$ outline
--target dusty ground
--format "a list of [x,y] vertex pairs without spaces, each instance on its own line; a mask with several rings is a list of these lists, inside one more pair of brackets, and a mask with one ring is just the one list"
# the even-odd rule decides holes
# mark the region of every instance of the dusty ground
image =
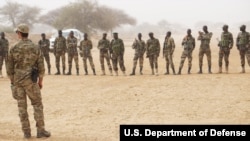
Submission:
[[[80,76],[75,76],[75,68],[73,68],[73,76],[64,76],[46,75],[44,79],[44,87],[42,91],[45,117],[46,129],[52,132],[52,136],[44,140],[53,141],[94,141],[115,141],[119,140],[119,125],[122,124],[250,124],[250,97],[249,93],[250,89],[250,70],[247,64],[245,74],[239,74],[240,70],[240,61],[237,49],[233,49],[230,56],[230,74],[216,74],[218,67],[218,49],[215,45],[217,41],[213,40],[212,43],[212,70],[215,74],[207,74],[207,67],[206,56],[204,59],[204,75],[197,74],[198,68],[198,49],[199,41],[193,55],[193,66],[191,75],[187,75],[187,60],[186,60],[182,75],[163,75],[165,72],[165,62],[161,55],[159,59],[159,76],[152,76],[150,70],[149,64],[147,59],[145,59],[144,68],[144,76],[138,75],[138,68],[136,76],[100,76],[101,73],[96,42],[94,44],[93,55],[98,76],[93,76],[89,68],[90,75],[84,76],[82,64],[82,60],[80,60],[81,67],[80,72]],[[9,81],[4,70],[4,78],[0,79],[0,140],[6,141],[19,140],[23,140],[23,135],[21,131],[16,102],[11,95]],[[126,46],[125,61],[125,65],[127,69],[127,74],[131,73],[132,65],[133,51],[130,46],[132,40],[124,40]],[[181,48],[179,39],[176,39],[177,44],[177,48],[175,52],[174,59],[176,70],[178,69],[182,48]],[[29,102],[28,112],[29,112],[33,138],[30,140],[35,140],[36,133],[32,107]],[[51,53],[52,73],[56,73],[55,66],[54,55]]]

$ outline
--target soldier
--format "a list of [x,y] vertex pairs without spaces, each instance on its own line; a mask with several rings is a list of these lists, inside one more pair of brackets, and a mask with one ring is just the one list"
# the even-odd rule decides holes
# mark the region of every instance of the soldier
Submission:
[[180,76],[182,68],[185,61],[186,57],[188,58],[188,74],[192,73],[189,71],[191,71],[192,63],[192,53],[195,47],[195,39],[191,34],[191,29],[189,29],[187,30],[187,34],[184,38],[182,42],[182,45],[184,48],[181,58],[180,66],[179,67],[179,71],[178,73]]
[[204,73],[202,71],[203,58],[204,54],[206,54],[208,63],[208,73],[212,74],[211,69],[211,57],[210,42],[212,35],[213,35],[212,32],[208,32],[207,26],[205,26],[207,25],[203,26],[203,31],[205,32],[199,32],[198,40],[202,41],[201,42],[199,52],[199,67],[200,69],[198,73],[200,74]]
[[110,55],[112,60],[113,66],[113,68],[116,74],[117,77],[118,75],[118,66],[117,66],[119,62],[119,64],[120,68],[124,75],[125,77],[126,75],[126,69],[124,65],[124,54],[125,50],[123,40],[119,38],[118,37],[118,33],[113,33],[113,38],[110,45],[111,46]]
[[1,32],[0,47],[0,77],[4,77],[2,75],[2,68],[4,61],[5,63],[5,67],[6,65],[7,59],[8,57],[9,43],[7,39],[5,37],[5,33],[3,32]]
[[142,75],[143,75],[142,71],[143,67],[144,54],[146,50],[146,46],[145,41],[140,38],[142,38],[142,34],[140,32],[138,35],[138,41],[136,38],[133,44],[132,45],[132,49],[135,49],[135,52],[133,62],[133,69],[131,74],[129,75],[135,75],[136,65],[137,67],[137,62],[139,59],[140,73]]
[[170,63],[174,76],[175,74],[175,69],[173,61],[173,54],[175,49],[175,45],[174,40],[171,36],[171,32],[169,31],[168,31],[166,36],[165,39],[163,46],[163,57],[165,57],[166,61],[166,71],[165,75],[168,75],[169,73],[169,65]]
[[103,33],[103,38],[100,40],[99,40],[97,48],[100,50],[100,60],[102,72],[102,75],[105,75],[105,71],[104,60],[105,57],[108,66],[109,68],[110,73],[111,77],[113,75],[112,72],[112,67],[110,61],[110,52],[109,54],[110,48],[110,42],[107,38],[106,40],[107,34],[105,33]]
[[234,41],[233,42],[233,37],[232,33],[228,32],[228,25],[224,25],[223,27],[223,31],[221,35],[221,40],[218,45],[220,47],[219,54],[219,69],[218,73],[222,73],[222,61],[223,57],[224,57],[226,69],[226,73],[228,73],[229,59],[230,50],[232,49]]
[[70,31],[69,36],[67,39],[67,46],[68,60],[69,70],[67,74],[67,75],[71,75],[72,64],[72,60],[74,59],[76,67],[77,75],[79,75],[79,66],[77,46],[77,39],[78,38],[74,37],[74,32],[72,31]]
[[88,34],[86,33],[84,33],[84,38],[80,43],[80,50],[81,50],[83,54],[82,58],[83,56],[83,62],[85,73],[85,75],[88,75],[87,63],[87,59],[89,60],[91,67],[93,71],[93,74],[96,75],[95,68],[93,61],[93,58],[91,53],[92,45],[92,41],[88,39]]
[[[40,89],[41,89],[43,85],[42,83],[45,70],[44,65],[44,61],[43,56],[41,51],[32,41],[28,39],[29,30],[28,26],[24,24],[20,24],[16,30],[17,35],[20,41],[13,46],[10,50],[8,58],[7,73],[9,78],[11,82],[11,86],[13,98],[17,100],[18,106],[19,115],[21,123],[23,133],[25,138],[31,138],[31,133],[30,124],[27,111],[27,96],[31,101],[31,103],[34,109],[34,118],[36,122],[37,132],[37,138],[50,137],[51,134],[45,130],[44,118],[42,98]],[[35,74],[34,72],[35,68],[37,70]]]
[[[152,32],[150,32],[149,35],[150,39],[147,40],[146,47],[146,57],[149,58],[149,61],[152,72],[152,75],[158,75],[158,59],[160,52],[160,43],[158,39],[154,38],[154,36]],[[155,67],[156,72],[155,74],[154,69]]]
[[65,68],[66,70],[65,61],[65,54],[67,49],[66,45],[66,41],[65,37],[62,36],[62,32],[60,29],[58,32],[58,36],[55,40],[54,47],[54,52],[56,59],[56,63],[57,73],[55,73],[55,75],[59,75],[61,74],[60,71],[60,57],[62,60],[63,74],[65,74]]
[[46,40],[46,36],[43,32],[41,35],[42,39],[40,40],[39,40],[38,44],[43,54],[45,60],[47,64],[48,69],[48,73],[50,76],[51,72],[51,66],[50,61],[49,50],[50,42],[47,38]]
[[246,27],[247,26],[243,25],[240,27],[240,31],[242,31],[238,34],[236,42],[237,48],[239,50],[241,62],[242,69],[241,73],[245,73],[245,56],[247,56],[247,58],[249,66],[250,66],[250,57],[248,56],[247,55],[247,51],[250,52],[247,50],[250,50],[249,47],[250,40],[250,36],[249,32],[246,32]]

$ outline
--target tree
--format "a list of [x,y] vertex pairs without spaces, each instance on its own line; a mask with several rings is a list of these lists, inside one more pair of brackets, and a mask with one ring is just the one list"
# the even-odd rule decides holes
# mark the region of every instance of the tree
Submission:
[[36,7],[31,7],[26,5],[20,4],[16,2],[6,1],[6,5],[0,7],[0,13],[1,17],[0,17],[2,22],[6,22],[7,24],[11,24],[11,25],[14,29],[18,24],[23,23],[25,23],[31,27],[36,21],[37,23],[37,17],[39,16],[40,12],[40,8]]

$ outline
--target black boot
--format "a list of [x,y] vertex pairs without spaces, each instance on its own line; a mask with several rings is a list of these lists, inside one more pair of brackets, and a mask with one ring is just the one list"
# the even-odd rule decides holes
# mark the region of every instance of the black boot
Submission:
[[211,74],[212,74],[211,67],[211,65],[209,65],[208,68],[208,73]]
[[169,73],[169,65],[166,66],[166,71],[165,75],[168,75]]
[[181,70],[183,69],[179,68],[178,75],[181,75]]
[[189,67],[188,70],[188,74],[191,74],[191,67]]
[[56,75],[60,75],[61,74],[60,71],[59,67],[57,67],[57,73],[54,74]]
[[135,69],[137,68],[134,67],[131,74],[130,73],[131,77],[133,75],[135,75]]
[[176,68],[172,67],[173,74],[175,75],[176,73],[175,74],[175,69]]
[[96,75],[95,68],[91,69],[93,70],[93,74]]
[[202,70],[202,66],[199,66],[200,70],[199,70],[198,74],[202,74],[203,73]]
[[85,69],[85,75],[88,75],[88,71],[89,70]]
[[143,75],[142,71],[143,69],[143,67],[140,67],[140,74]]
[[76,68],[77,72],[77,75],[79,75],[79,68]]
[[65,75],[71,75],[71,67],[69,67],[69,70],[67,74]]

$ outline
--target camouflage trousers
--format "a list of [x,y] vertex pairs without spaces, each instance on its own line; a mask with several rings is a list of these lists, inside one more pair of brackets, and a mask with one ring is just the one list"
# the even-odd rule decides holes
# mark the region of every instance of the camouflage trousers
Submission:
[[170,52],[172,51],[166,51],[165,53],[165,57],[164,55],[166,62],[166,68],[170,67],[168,66],[171,65],[171,68],[174,68],[173,57],[172,53]]
[[100,59],[101,69],[104,70],[105,70],[104,60],[105,58],[109,69],[110,70],[112,70],[112,66],[111,66],[109,53],[101,53],[100,51]]
[[83,63],[84,69],[87,69],[87,60],[89,60],[90,65],[93,70],[95,68],[93,60],[93,58],[90,54],[89,56],[84,56],[83,59]]
[[223,62],[222,64],[223,57],[224,59],[226,68],[227,67],[229,66],[229,59],[230,51],[229,47],[222,47],[221,49],[220,47],[219,54],[219,67],[222,67]]
[[44,54],[44,60],[46,61],[48,69],[51,68],[50,59],[50,58],[49,54]]
[[139,66],[142,67],[143,67],[144,58],[143,55],[135,54],[134,58],[133,59],[133,68],[136,68],[138,60],[139,60]]
[[78,54],[72,54],[68,53],[68,64],[69,68],[73,68],[72,67],[73,58],[76,66],[76,69],[79,69],[79,61]]
[[122,71],[124,71],[122,72],[126,71],[126,69],[124,65],[124,60],[122,55],[113,55],[112,58],[112,62],[114,71],[118,71],[118,62],[121,70]]
[[184,64],[186,58],[188,58],[188,67],[191,68],[192,66],[192,52],[193,51],[189,50],[184,49],[183,54],[182,52],[181,60],[179,68],[182,68]]
[[208,66],[211,66],[211,51],[209,47],[202,48],[202,46],[199,50],[199,66],[202,66],[203,64],[203,56],[206,55],[207,57]]
[[148,56],[151,69],[155,69],[153,68],[158,69],[158,55],[157,54],[153,54]]
[[44,120],[43,107],[40,89],[37,83],[31,83],[27,85],[17,86],[12,86],[12,90],[13,96],[17,101],[20,120],[23,132],[25,132],[26,133],[31,131],[30,126],[29,118],[27,110],[27,97],[29,98],[33,107],[34,111],[34,118],[36,122],[37,131],[38,130],[43,130],[45,125],[44,124]]
[[241,62],[241,66],[244,67],[245,65],[245,58],[247,58],[247,60],[250,67],[250,49],[248,49],[244,46],[245,47],[241,46],[239,49],[239,51]]
[[65,53],[60,52],[56,52],[55,56],[56,58],[56,68],[58,68],[59,70],[60,66],[60,57],[62,61],[62,66],[64,70],[66,68],[65,65],[66,67],[65,62]]
[[7,57],[0,55],[0,70],[1,72],[2,68],[4,61],[6,66],[7,58]]

